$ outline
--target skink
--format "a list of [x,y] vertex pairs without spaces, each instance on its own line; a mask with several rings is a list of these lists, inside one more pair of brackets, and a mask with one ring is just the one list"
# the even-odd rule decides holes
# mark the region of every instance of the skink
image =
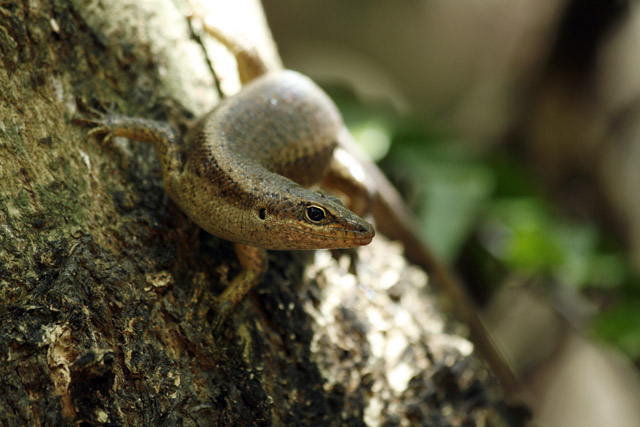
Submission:
[[214,27],[205,25],[206,30],[229,48],[236,58],[243,87],[239,93],[222,101],[190,130],[184,139],[174,127],[167,123],[113,114],[103,114],[87,107],[87,116],[78,120],[93,127],[87,135],[106,134],[105,140],[118,136],[154,143],[162,165],[164,186],[171,199],[199,226],[210,233],[233,242],[242,270],[218,298],[215,328],[219,327],[234,309],[261,280],[267,268],[266,249],[283,250],[345,248],[367,245],[374,236],[374,227],[346,207],[339,199],[308,188],[318,184],[336,189],[350,197],[350,207],[361,214],[370,209],[383,233],[404,243],[408,257],[432,274],[452,300],[460,316],[469,326],[473,339],[506,388],[516,385],[515,377],[493,345],[463,287],[435,258],[415,234],[415,222],[399,195],[378,169],[355,150],[336,107],[324,92],[309,79],[293,71],[270,70],[251,46],[246,46]]

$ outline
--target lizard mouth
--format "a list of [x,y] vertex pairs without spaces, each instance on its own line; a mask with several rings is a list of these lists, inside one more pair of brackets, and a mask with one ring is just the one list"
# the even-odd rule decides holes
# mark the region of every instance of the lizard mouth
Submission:
[[350,227],[338,226],[330,228],[331,233],[321,233],[308,230],[302,230],[305,235],[315,236],[319,238],[319,249],[322,245],[326,248],[333,248],[362,246],[369,244],[375,235],[375,231],[371,225],[367,223],[358,223]]
[[353,230],[344,229],[344,231],[349,234],[352,234],[355,242],[361,245],[369,244],[375,235],[374,228],[369,225],[369,227],[363,226],[359,226],[357,230],[355,235],[353,235]]

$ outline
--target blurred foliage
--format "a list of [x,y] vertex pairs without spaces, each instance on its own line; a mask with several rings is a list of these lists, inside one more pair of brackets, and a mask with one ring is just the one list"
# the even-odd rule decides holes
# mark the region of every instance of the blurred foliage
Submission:
[[640,360],[640,284],[630,269],[623,249],[612,244],[596,223],[567,217],[549,201],[521,159],[508,153],[475,153],[471,143],[462,143],[442,134],[424,132],[424,126],[417,126],[386,113],[364,108],[349,100],[345,93],[332,94],[337,98],[347,124],[360,144],[381,166],[403,194],[419,220],[421,235],[444,262],[451,263],[462,258],[471,266],[474,282],[482,281],[485,290],[503,282],[506,277],[518,277],[520,283],[546,283],[551,288],[581,292],[598,310],[591,323],[592,334],[617,346],[635,360]]
[[635,291],[632,296],[623,292],[621,297],[622,301],[614,307],[608,310],[603,311],[596,316],[592,325],[592,330],[597,338],[601,338],[614,344],[633,359],[638,367],[640,356],[640,309],[640,296]]

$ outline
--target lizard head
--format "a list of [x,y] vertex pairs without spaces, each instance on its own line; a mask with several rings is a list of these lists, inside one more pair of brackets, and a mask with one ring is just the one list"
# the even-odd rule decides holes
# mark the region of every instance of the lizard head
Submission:
[[[355,247],[369,244],[375,234],[372,225],[352,212],[337,198],[329,195],[300,188],[300,193],[295,195],[296,202],[284,203],[278,203],[276,207],[268,205],[264,207],[259,207],[257,215],[264,227],[259,227],[269,230],[278,229],[277,237],[269,238],[270,242],[265,242],[264,248],[279,250],[290,250],[331,249]],[[273,236],[272,232],[264,235]]]

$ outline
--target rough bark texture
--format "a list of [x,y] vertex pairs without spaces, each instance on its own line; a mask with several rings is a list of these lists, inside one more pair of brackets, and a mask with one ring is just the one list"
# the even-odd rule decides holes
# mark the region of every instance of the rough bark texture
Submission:
[[[465,339],[450,335],[430,296],[422,273],[407,266],[398,248],[379,239],[354,257],[349,254],[309,253],[271,253],[269,270],[263,284],[239,309],[220,336],[211,334],[212,301],[239,268],[230,245],[196,228],[163,192],[160,167],[152,146],[118,139],[103,147],[95,139],[83,140],[86,130],[72,124],[77,97],[116,104],[112,107],[129,114],[169,120],[183,128],[217,101],[214,69],[221,87],[236,77],[217,68],[227,60],[216,45],[200,40],[197,25],[190,25],[182,1],[90,3],[53,0],[49,2],[24,1],[0,6],[0,230],[0,425],[50,425],[84,423],[90,425],[258,425],[307,424],[354,425],[382,423],[440,425],[507,424],[505,406],[495,385]],[[232,2],[247,15],[247,22],[261,22],[260,6]],[[213,5],[222,19],[230,10]]]

